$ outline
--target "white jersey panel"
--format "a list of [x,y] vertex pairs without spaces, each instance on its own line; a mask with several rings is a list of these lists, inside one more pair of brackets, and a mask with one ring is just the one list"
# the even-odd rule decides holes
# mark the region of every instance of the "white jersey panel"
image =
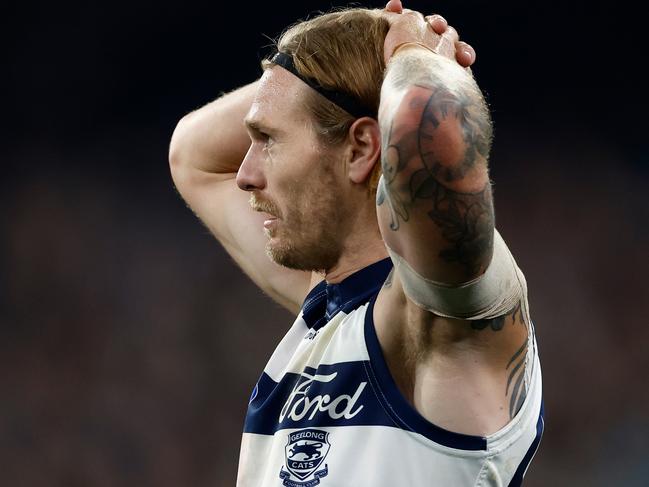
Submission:
[[[386,259],[353,275],[351,281],[335,290],[322,283],[311,292],[299,316],[272,356],[257,384],[250,401],[242,442],[237,487],[357,487],[518,486],[539,442],[543,428],[541,370],[531,326],[525,377],[529,380],[526,399],[513,420],[498,432],[485,438],[449,432],[425,420],[401,395],[389,372],[378,343],[372,317],[374,300],[392,264]],[[339,296],[340,307],[331,306],[332,296]]]

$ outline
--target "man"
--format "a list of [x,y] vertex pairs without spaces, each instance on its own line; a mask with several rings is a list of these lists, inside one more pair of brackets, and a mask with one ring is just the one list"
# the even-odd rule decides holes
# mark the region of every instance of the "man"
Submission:
[[399,0],[391,0],[384,11],[356,9],[324,15],[293,26],[279,40],[277,54],[265,62],[262,79],[223,97],[182,119],[172,138],[170,157],[173,179],[180,193],[242,268],[268,295],[299,315],[266,366],[251,396],[242,443],[237,486],[422,486],[519,485],[542,434],[541,376],[523,276],[495,228],[487,161],[491,140],[491,124],[484,100],[468,69],[475,54],[440,17],[404,10]]

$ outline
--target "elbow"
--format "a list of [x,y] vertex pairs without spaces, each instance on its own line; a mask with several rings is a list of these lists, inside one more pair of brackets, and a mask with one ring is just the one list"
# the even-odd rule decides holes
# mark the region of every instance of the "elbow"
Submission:
[[168,161],[172,175],[179,169],[181,168],[186,160],[187,150],[187,131],[188,119],[189,115],[185,115],[177,124],[174,130],[170,141],[168,155]]

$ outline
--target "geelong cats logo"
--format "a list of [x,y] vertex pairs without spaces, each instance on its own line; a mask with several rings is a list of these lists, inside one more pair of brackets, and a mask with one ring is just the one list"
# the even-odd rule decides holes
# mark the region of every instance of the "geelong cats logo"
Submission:
[[[282,467],[279,475],[285,487],[311,487],[319,485],[320,479],[328,475],[328,468],[326,464],[319,470],[330,449],[329,432],[315,429],[304,429],[289,434],[285,452],[286,470]],[[290,478],[295,476],[296,480]]]

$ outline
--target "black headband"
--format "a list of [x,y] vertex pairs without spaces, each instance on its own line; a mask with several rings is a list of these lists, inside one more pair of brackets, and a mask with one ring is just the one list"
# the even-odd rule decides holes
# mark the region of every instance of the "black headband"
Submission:
[[376,118],[376,112],[370,109],[355,97],[343,92],[328,89],[323,87],[315,80],[302,75],[296,69],[291,55],[282,52],[278,52],[272,57],[271,62],[280,66],[289,71],[319,93],[330,101],[356,118],[360,118],[366,116]]

